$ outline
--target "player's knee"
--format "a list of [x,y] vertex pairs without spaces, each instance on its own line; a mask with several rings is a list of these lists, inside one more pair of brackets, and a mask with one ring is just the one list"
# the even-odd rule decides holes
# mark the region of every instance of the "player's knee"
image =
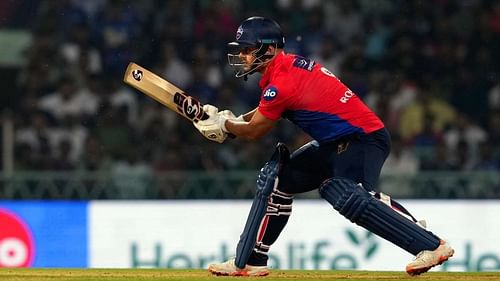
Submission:
[[357,222],[361,214],[362,215],[365,208],[369,203],[372,197],[367,191],[350,179],[342,178],[331,178],[322,183],[319,189],[320,196],[328,201],[333,207],[336,210],[353,222]]
[[261,169],[258,176],[257,181],[257,196],[268,197],[274,189],[276,189],[279,182],[279,176],[282,169],[284,165],[288,162],[290,155],[289,151],[285,144],[279,142],[276,149],[271,158]]

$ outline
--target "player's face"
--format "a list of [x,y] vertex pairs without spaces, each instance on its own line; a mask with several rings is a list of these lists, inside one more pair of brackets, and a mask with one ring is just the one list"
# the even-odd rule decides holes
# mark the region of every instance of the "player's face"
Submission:
[[[242,77],[248,74],[251,74],[255,72],[259,72],[263,73],[266,68],[268,63],[276,53],[275,52],[275,48],[269,46],[267,51],[265,54],[261,54],[261,49],[252,47],[240,48],[239,44],[235,43],[230,43],[228,44],[230,51],[227,55],[229,65],[236,68],[237,71],[235,75],[237,77]],[[270,56],[268,56],[272,53],[271,59]],[[262,48],[263,46],[259,47]]]
[[247,71],[251,69],[253,64],[256,59],[255,52],[258,50],[255,48],[245,48],[240,51],[239,56],[241,60],[244,64],[243,67],[245,71]]

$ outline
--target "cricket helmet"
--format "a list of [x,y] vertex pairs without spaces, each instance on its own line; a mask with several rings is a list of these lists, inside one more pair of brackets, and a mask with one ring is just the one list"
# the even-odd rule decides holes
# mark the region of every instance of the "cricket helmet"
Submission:
[[238,28],[236,34],[236,40],[228,44],[231,46],[238,46],[241,48],[251,47],[258,48],[263,44],[275,44],[279,48],[283,48],[285,43],[285,39],[282,31],[279,25],[273,20],[267,18],[255,16],[247,19],[242,22]]
[[229,64],[232,66],[241,66],[242,62],[237,59],[239,52],[247,48],[255,49],[254,55],[257,57],[255,64],[251,71],[241,72],[239,70],[235,77],[240,77],[254,73],[257,68],[275,55],[265,55],[269,46],[273,46],[276,48],[283,48],[285,44],[285,38],[280,26],[273,20],[264,17],[254,16],[243,21],[238,28],[235,37],[236,40],[228,43],[228,47],[229,51],[228,56]]

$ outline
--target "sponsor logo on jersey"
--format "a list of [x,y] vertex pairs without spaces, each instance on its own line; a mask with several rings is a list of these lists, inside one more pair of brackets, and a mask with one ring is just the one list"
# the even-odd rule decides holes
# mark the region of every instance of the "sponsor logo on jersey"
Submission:
[[263,99],[267,101],[271,101],[272,100],[276,97],[278,93],[278,89],[276,87],[272,86],[268,86],[263,92]]
[[15,214],[5,209],[0,208],[0,267],[30,267],[33,261],[35,250],[33,236],[31,231],[22,219]]
[[295,58],[293,62],[293,66],[296,67],[310,71],[312,71],[313,68],[315,64],[315,61],[310,59],[299,56],[295,56]]

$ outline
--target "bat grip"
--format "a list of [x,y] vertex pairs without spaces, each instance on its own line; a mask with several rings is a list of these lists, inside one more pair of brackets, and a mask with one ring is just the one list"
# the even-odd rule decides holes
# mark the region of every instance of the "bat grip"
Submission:
[[206,112],[203,112],[203,114],[201,118],[199,119],[202,120],[206,120],[210,117],[209,116]]

